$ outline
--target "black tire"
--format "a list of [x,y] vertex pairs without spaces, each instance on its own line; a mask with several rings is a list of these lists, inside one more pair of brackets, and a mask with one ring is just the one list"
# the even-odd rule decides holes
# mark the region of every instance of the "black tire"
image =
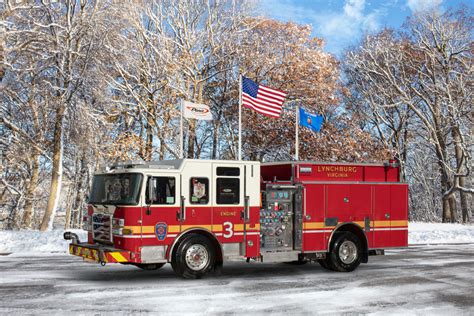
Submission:
[[329,266],[328,259],[329,255],[328,253],[327,258],[323,259],[319,259],[318,262],[324,269],[328,270],[332,270],[333,269]]
[[296,260],[294,261],[284,262],[285,264],[294,265],[303,265],[307,263],[308,263],[308,261],[300,260]]
[[165,265],[165,263],[161,263],[145,264],[141,263],[143,264],[135,264],[135,266],[141,269],[146,270],[157,270],[161,268]]
[[213,268],[216,256],[213,245],[209,239],[199,234],[189,234],[181,241],[173,255],[171,262],[174,272],[180,277],[188,279],[199,279]]
[[341,272],[350,272],[356,269],[360,265],[362,256],[362,248],[361,243],[357,236],[350,232],[341,232],[336,234],[334,237],[335,238],[327,257],[326,264],[331,270]]

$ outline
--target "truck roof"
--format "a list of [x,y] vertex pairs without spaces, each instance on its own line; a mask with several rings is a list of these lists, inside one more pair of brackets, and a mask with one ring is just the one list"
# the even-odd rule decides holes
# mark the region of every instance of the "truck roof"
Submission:
[[201,163],[205,164],[214,163],[220,163],[228,165],[244,165],[242,164],[251,165],[260,165],[260,162],[256,161],[248,161],[226,160],[214,160],[192,159],[176,159],[172,160],[152,161],[149,162],[137,161],[130,161],[122,162],[115,164],[110,167],[110,172],[120,171],[121,172],[137,172],[154,170],[167,171],[178,171],[183,169],[186,163]]

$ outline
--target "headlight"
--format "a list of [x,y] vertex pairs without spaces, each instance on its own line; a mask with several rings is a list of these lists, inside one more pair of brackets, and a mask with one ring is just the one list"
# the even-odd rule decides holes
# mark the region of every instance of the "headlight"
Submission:
[[113,219],[113,229],[112,231],[114,235],[128,235],[132,233],[132,232],[130,229],[124,228],[124,219]]

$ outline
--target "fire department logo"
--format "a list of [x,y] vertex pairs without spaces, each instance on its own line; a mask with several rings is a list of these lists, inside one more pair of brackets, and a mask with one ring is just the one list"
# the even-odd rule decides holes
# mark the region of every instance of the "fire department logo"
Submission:
[[161,241],[165,239],[167,234],[167,227],[166,223],[157,223],[155,227],[155,233],[159,241]]
[[200,199],[205,196],[205,185],[196,181],[193,186],[193,195],[199,199]]

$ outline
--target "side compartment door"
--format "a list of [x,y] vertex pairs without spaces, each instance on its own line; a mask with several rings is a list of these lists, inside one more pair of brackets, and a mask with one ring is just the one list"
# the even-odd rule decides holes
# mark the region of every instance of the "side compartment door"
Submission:
[[372,237],[370,233],[370,229],[373,225],[372,218],[372,186],[369,184],[350,184],[350,195],[348,204],[350,209],[350,215],[349,220],[355,223],[360,226],[365,233],[370,248],[372,244]]
[[391,211],[390,216],[391,238],[391,247],[406,247],[408,244],[408,186],[405,184],[390,185],[391,196],[391,200],[390,207]]
[[325,233],[329,233],[333,230],[328,230],[324,228],[325,208],[325,184],[306,184],[303,190],[303,199],[302,203],[303,213],[303,233],[302,248],[303,252],[327,250],[327,242],[325,237]]
[[374,221],[373,230],[373,248],[380,248],[391,247],[390,216],[391,218],[391,189],[389,184],[377,184],[373,186],[373,217]]

